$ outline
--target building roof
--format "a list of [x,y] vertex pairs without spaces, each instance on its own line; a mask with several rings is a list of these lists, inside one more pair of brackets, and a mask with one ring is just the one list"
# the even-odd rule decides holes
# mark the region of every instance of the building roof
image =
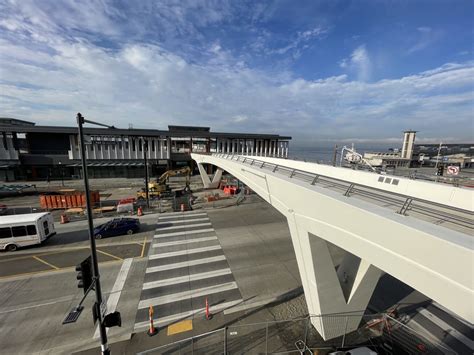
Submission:
[[27,121],[13,118],[5,117],[0,117],[0,126],[5,126],[3,125],[12,126],[33,126],[36,124],[33,122]]
[[[184,126],[169,126],[181,128],[175,131],[170,130],[142,129],[103,128],[98,128],[84,127],[84,134],[89,135],[133,136],[164,137],[168,136],[181,137],[223,138],[246,139],[273,139],[290,140],[291,136],[281,136],[277,134],[236,133],[201,131],[192,130],[200,127]],[[71,134],[78,134],[78,127],[63,126],[49,126],[36,125],[32,126],[1,126],[1,131],[8,132],[28,133]]]

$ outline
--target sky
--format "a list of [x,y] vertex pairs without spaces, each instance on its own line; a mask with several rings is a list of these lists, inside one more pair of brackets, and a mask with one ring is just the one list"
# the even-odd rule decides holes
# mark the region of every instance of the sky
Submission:
[[418,130],[417,142],[474,142],[474,2],[453,0],[405,1],[318,1],[174,0],[146,1],[0,0],[0,116],[29,120],[46,125],[74,125],[77,111],[89,119],[121,127],[166,129],[168,125],[210,126],[212,131],[274,133],[293,136],[293,145],[310,146],[327,142],[346,140],[362,143],[384,143],[401,142],[402,131],[408,129]]

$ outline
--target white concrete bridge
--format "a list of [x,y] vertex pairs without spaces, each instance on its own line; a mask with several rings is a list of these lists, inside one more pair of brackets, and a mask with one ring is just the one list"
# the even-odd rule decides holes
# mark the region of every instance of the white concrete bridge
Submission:
[[[192,154],[192,158],[197,162],[205,187],[217,187],[223,170],[240,180],[282,213],[287,219],[310,315],[321,315],[354,312],[346,327],[346,333],[356,329],[381,274],[386,272],[434,300],[470,322],[474,323],[474,257],[473,214],[474,192],[470,189],[455,187],[441,184],[298,161],[283,159],[219,154],[213,155]],[[331,322],[331,317],[318,317],[313,325],[325,339],[341,336],[345,329]],[[348,252],[336,270],[328,246],[328,242]],[[213,164],[219,168],[211,182],[202,164]]]

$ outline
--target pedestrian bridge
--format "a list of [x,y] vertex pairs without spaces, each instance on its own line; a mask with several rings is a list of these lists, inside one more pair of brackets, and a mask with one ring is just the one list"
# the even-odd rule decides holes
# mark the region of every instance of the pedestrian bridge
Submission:
[[[224,170],[244,183],[284,215],[287,219],[310,315],[321,315],[355,312],[344,327],[331,323],[331,316],[326,320],[316,318],[314,326],[326,340],[356,329],[361,319],[361,311],[365,310],[381,274],[386,272],[434,300],[471,323],[474,322],[474,293],[473,212],[474,194],[472,190],[443,184],[324,165],[284,159],[221,154],[207,155],[193,153],[192,158],[197,162],[205,187],[217,187]],[[336,268],[333,262],[328,242],[347,251],[343,259]],[[203,164],[210,164],[219,168],[211,182]]]

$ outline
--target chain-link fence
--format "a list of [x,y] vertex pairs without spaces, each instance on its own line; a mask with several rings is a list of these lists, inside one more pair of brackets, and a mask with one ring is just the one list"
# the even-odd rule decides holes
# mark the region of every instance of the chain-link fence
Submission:
[[[366,346],[381,354],[453,354],[453,352],[443,346],[427,333],[423,334],[409,327],[393,317],[386,314],[364,315],[356,331],[345,334],[353,321],[359,322],[360,314],[338,314],[337,315],[311,316],[298,319],[249,324],[235,325],[142,352],[141,354],[294,354],[326,354],[333,351],[349,349],[360,346]],[[342,335],[326,340],[320,335],[314,325],[324,321],[326,327]]]

